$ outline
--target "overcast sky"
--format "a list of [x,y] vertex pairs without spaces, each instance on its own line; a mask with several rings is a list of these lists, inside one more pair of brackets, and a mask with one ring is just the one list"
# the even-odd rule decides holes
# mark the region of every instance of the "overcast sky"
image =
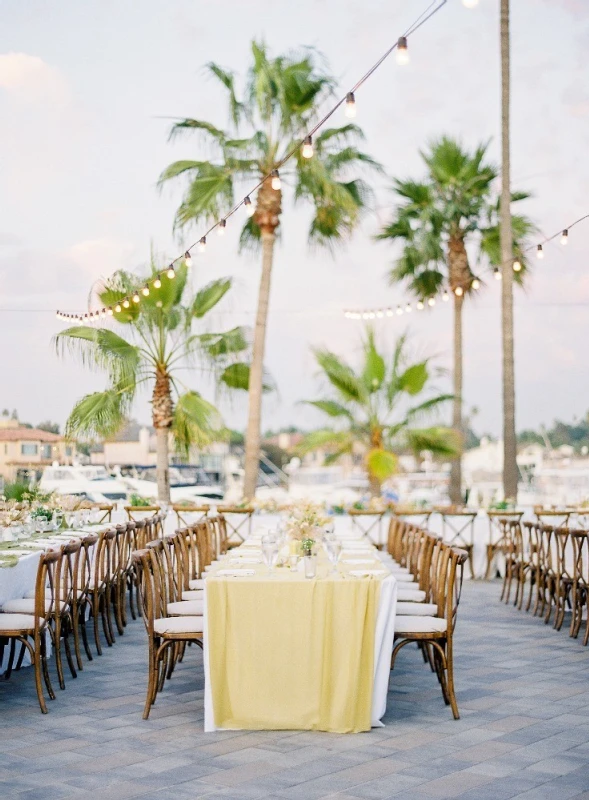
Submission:
[[[0,0],[0,333],[2,344],[0,407],[17,408],[22,418],[36,423],[49,417],[63,424],[76,398],[105,384],[102,377],[55,356],[50,339],[63,325],[55,319],[55,309],[84,310],[93,281],[120,268],[143,270],[151,249],[175,256],[185,242],[173,237],[172,226],[181,186],[158,192],[155,184],[162,169],[174,159],[204,156],[196,138],[167,143],[168,117],[187,115],[227,125],[226,108],[215,84],[202,76],[202,65],[211,60],[242,73],[248,65],[250,39],[263,37],[275,52],[312,44],[324,53],[344,92],[428,4],[423,0],[312,0],[264,2],[257,0],[83,0]],[[366,134],[365,149],[385,166],[388,176],[421,177],[419,149],[441,133],[461,137],[469,147],[491,138],[490,156],[499,158],[499,0],[481,0],[475,10],[464,9],[461,0],[448,0],[446,7],[410,40],[411,64],[404,69],[389,59],[357,95],[358,118]],[[589,68],[589,3],[585,0],[512,0],[513,102],[512,174],[514,187],[532,191],[533,199],[520,206],[547,235],[589,211]],[[355,359],[362,323],[343,318],[343,308],[404,303],[407,298],[399,288],[389,288],[385,276],[396,251],[371,237],[387,218],[391,199],[386,178],[375,184],[379,204],[347,247],[334,255],[308,251],[305,240],[309,213],[285,200],[282,240],[275,259],[266,362],[280,393],[265,403],[263,427],[319,424],[320,417],[296,403],[317,393],[318,386],[310,346],[324,345]],[[517,425],[521,428],[584,414],[589,407],[587,358],[589,294],[589,220],[572,231],[568,248],[550,245],[525,291],[516,292]],[[476,428],[498,434],[501,426],[499,286],[492,280],[465,312],[465,405],[479,409]],[[206,255],[195,259],[194,284],[228,274],[236,284],[209,325],[216,328],[252,323],[260,270],[258,260],[236,255],[237,225],[230,226],[226,238],[212,242]],[[380,321],[377,329],[386,343],[408,328],[417,351],[439,355],[439,363],[451,367],[451,309],[441,303],[430,312]],[[246,402],[223,406],[229,424],[245,428]],[[136,406],[139,420],[150,421],[147,397]],[[196,373],[189,382],[211,397],[211,390]],[[191,242],[201,233],[196,228],[184,235]]]

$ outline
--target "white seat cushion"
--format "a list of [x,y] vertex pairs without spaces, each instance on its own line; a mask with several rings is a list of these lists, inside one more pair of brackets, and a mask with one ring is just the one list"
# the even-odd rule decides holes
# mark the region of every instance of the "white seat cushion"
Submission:
[[204,602],[201,598],[197,600],[186,600],[168,603],[167,608],[168,613],[172,616],[178,616],[176,615],[186,616],[203,615],[203,610]]
[[447,620],[429,616],[415,616],[400,616],[395,619],[395,635],[409,635],[413,633],[425,634],[430,633],[444,633],[447,629]]
[[[16,599],[8,601],[2,606],[3,613],[7,613],[23,615],[23,614],[32,615],[35,613],[35,599],[21,598],[23,599]],[[51,598],[46,598],[46,602],[45,611],[47,612],[51,604]]]
[[412,615],[427,616],[427,615],[436,616],[438,609],[436,604],[421,602],[397,602],[396,607],[396,614],[402,616]]
[[32,615],[24,614],[18,614],[2,613],[0,616],[0,632],[5,634],[9,632],[25,630],[34,631],[34,618]]
[[399,584],[397,595],[397,600],[405,602],[424,602],[426,598],[426,594],[425,591],[414,588],[404,588],[405,585]]
[[204,590],[194,590],[192,591],[182,591],[182,600],[204,600]]
[[195,579],[189,581],[189,587],[191,590],[204,589],[204,580],[202,579]]
[[407,586],[415,583],[415,578],[411,575],[406,575],[401,573],[397,573],[393,571],[392,574],[396,579],[398,583],[404,585],[402,586]]
[[394,564],[390,567],[393,574],[397,574],[409,575],[410,573],[408,569],[404,567],[401,567],[395,564]]
[[154,620],[154,629],[155,633],[161,635],[168,634],[172,635],[177,634],[189,634],[193,633],[197,636],[202,636],[204,621],[203,616],[180,616],[178,617],[162,618]]

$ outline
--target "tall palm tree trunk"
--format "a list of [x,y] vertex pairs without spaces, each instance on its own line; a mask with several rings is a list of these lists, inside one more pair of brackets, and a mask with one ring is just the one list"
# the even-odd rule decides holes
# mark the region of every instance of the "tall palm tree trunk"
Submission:
[[173,405],[169,375],[163,370],[157,369],[152,401],[152,414],[153,424],[156,431],[156,465],[157,499],[161,502],[170,502],[169,461],[169,435],[173,420]]
[[501,58],[502,176],[500,211],[500,242],[502,266],[502,351],[503,395],[503,486],[505,499],[517,500],[518,469],[517,464],[517,446],[515,426],[515,380],[513,302],[513,241],[511,216],[510,159],[510,65],[509,0],[501,0],[500,23]]
[[267,322],[275,239],[275,230],[261,230],[262,247],[262,271],[259,288],[258,302],[249,383],[249,401],[248,422],[246,436],[244,489],[244,499],[254,499],[257,483],[259,466],[261,421],[263,386],[263,371]]
[[[453,377],[453,389],[454,397],[453,401],[452,428],[458,432],[462,438],[463,433],[462,412],[463,368],[462,314],[463,296],[454,295],[454,330],[453,353],[454,366]],[[451,503],[458,505],[462,503],[462,467],[460,455],[451,461],[449,494]]]

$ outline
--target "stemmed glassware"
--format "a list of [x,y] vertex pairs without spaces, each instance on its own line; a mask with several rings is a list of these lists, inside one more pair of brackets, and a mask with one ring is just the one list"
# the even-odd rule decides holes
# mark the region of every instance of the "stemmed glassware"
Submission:
[[342,546],[340,541],[334,538],[326,541],[326,549],[329,560],[332,566],[331,574],[337,574],[337,565],[341,554]]
[[273,575],[274,568],[277,562],[279,553],[279,548],[275,537],[270,533],[262,538],[262,549],[264,562],[269,570],[269,575]]

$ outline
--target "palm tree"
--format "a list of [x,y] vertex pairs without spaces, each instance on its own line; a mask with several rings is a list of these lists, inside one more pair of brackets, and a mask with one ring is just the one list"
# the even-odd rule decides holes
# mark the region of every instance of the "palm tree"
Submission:
[[[422,301],[434,298],[447,286],[452,293],[454,309],[454,358],[452,427],[462,435],[463,346],[462,315],[464,301],[480,286],[481,278],[473,271],[466,245],[477,247],[478,254],[497,274],[501,260],[498,223],[499,205],[493,187],[497,174],[496,168],[486,160],[487,144],[480,145],[471,153],[458,142],[444,136],[431,144],[427,151],[421,153],[427,172],[424,180],[394,180],[393,189],[400,203],[394,212],[392,220],[378,234],[379,239],[400,240],[404,248],[390,273],[390,283],[403,282],[412,294]],[[513,254],[518,260],[519,271],[513,277],[521,283],[527,267],[524,253],[525,239],[534,229],[527,217],[514,215],[512,219],[513,233]],[[450,498],[453,503],[461,503],[461,461],[458,455],[451,464]],[[512,195],[512,201],[525,199],[528,195],[520,192]]]
[[510,203],[510,51],[509,24],[509,0],[501,0],[500,20],[501,62],[501,106],[502,128],[501,138],[502,148],[500,233],[503,282],[502,289],[503,413],[503,481],[504,497],[516,501],[518,484],[517,445],[515,426],[515,374],[514,355],[512,243],[513,236],[511,224]]
[[[302,454],[327,447],[333,450],[326,460],[328,464],[359,447],[364,450],[371,496],[380,496],[382,482],[397,472],[399,453],[428,451],[444,457],[453,457],[460,447],[453,430],[437,426],[422,428],[413,426],[421,419],[437,411],[452,396],[429,393],[430,373],[429,361],[410,362],[407,355],[406,336],[397,341],[392,357],[387,357],[378,351],[373,330],[368,327],[363,345],[363,363],[358,371],[330,350],[315,349],[316,360],[334,396],[306,402],[332,418],[343,422],[343,427],[317,430],[306,436],[299,449]],[[407,405],[411,400],[425,394],[431,395],[415,405]]]
[[[251,65],[242,97],[238,98],[235,75],[213,63],[207,66],[207,71],[219,81],[227,95],[231,125],[227,132],[205,121],[184,118],[173,125],[170,137],[189,131],[201,134],[214,151],[212,160],[179,160],[166,168],[160,177],[160,184],[181,177],[188,178],[188,186],[176,216],[175,227],[222,219],[240,197],[235,185],[263,181],[255,197],[244,207],[254,213],[243,225],[239,248],[257,250],[261,244],[262,261],[249,387],[249,406],[246,445],[244,497],[254,497],[258,477],[263,379],[263,365],[274,249],[283,211],[281,181],[292,183],[294,200],[310,202],[314,212],[308,235],[309,243],[330,248],[345,238],[355,227],[370,195],[368,185],[358,177],[359,168],[379,169],[378,165],[356,146],[362,138],[362,131],[354,123],[326,129],[313,140],[314,158],[304,158],[298,146],[302,134],[308,129],[321,101],[333,91],[335,81],[319,66],[317,54],[310,50],[271,58],[265,45],[253,41]],[[283,161],[293,149],[297,153],[278,175]],[[274,172],[273,179],[263,179]]]
[[[108,373],[108,388],[87,395],[76,403],[66,424],[66,436],[107,437],[115,434],[124,425],[139,388],[146,386],[152,390],[152,423],[156,431],[157,488],[159,501],[169,501],[169,446],[172,433],[177,453],[188,455],[191,446],[204,446],[223,435],[220,414],[200,393],[185,386],[181,377],[182,371],[198,362],[204,368],[213,363],[218,379],[228,388],[247,388],[250,367],[237,359],[248,349],[244,333],[239,327],[223,333],[193,332],[194,323],[216,306],[232,285],[229,279],[215,280],[187,298],[187,268],[181,265],[172,279],[164,275],[146,295],[135,293],[142,282],[137,276],[121,271],[115,273],[98,291],[101,304],[113,311],[112,318],[130,335],[126,338],[108,327],[74,326],[57,334],[56,343],[59,353],[71,352],[80,357],[83,364]],[[124,304],[123,299],[133,295],[138,301]],[[152,264],[151,287],[158,273]]]

